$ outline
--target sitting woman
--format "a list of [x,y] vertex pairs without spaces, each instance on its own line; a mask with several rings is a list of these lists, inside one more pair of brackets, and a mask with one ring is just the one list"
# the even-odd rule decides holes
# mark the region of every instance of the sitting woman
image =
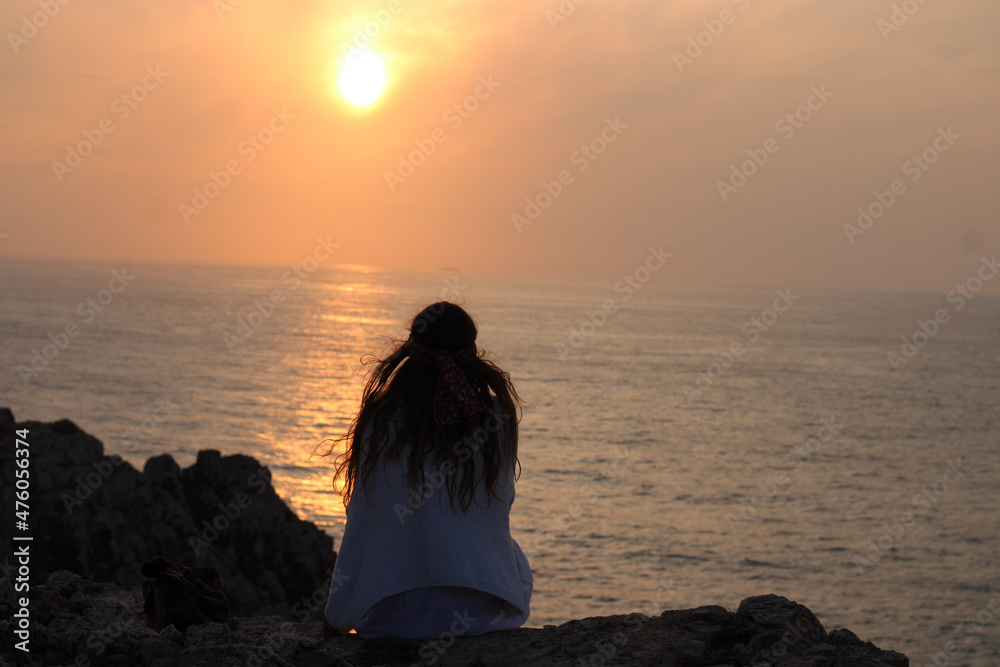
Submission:
[[434,638],[446,632],[465,637],[521,626],[528,618],[533,579],[527,559],[509,532],[509,513],[514,497],[519,400],[508,375],[476,348],[477,327],[471,317],[457,305],[441,301],[422,310],[411,323],[409,338],[384,360],[377,361],[368,378],[358,414],[344,437],[347,449],[338,464],[335,480],[342,478],[347,520],[325,613],[331,625],[343,633],[354,629],[361,637]]

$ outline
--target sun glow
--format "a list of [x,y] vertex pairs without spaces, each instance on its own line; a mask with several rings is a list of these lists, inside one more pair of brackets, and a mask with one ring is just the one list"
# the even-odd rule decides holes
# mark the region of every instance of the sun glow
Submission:
[[386,72],[380,60],[371,51],[356,49],[347,54],[338,82],[341,93],[348,101],[357,106],[366,106],[376,101],[384,90],[386,83]]

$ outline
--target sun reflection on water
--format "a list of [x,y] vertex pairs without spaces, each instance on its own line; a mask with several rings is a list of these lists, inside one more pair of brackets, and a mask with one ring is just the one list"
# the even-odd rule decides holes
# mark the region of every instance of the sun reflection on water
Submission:
[[271,362],[278,370],[273,375],[277,380],[261,403],[263,413],[276,418],[263,420],[257,426],[257,438],[268,462],[276,489],[299,516],[307,517],[338,538],[345,518],[343,502],[333,487],[332,480],[336,459],[344,450],[344,444],[334,442],[346,432],[358,408],[368,368],[360,362],[363,355],[378,349],[400,324],[399,291],[387,287],[378,272],[370,272],[361,279],[355,270],[346,275],[335,272],[303,286],[302,294],[297,295],[298,308],[288,314],[295,319],[286,325],[286,334],[275,344],[283,353]]

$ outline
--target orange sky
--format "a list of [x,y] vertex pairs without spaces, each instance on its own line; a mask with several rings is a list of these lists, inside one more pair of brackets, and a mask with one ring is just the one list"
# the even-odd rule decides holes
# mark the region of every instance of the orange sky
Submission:
[[[1000,5],[994,0],[895,2],[876,0],[760,2],[756,0],[685,1],[576,0],[525,2],[206,0],[195,2],[17,0],[1,4],[0,111],[2,122],[0,255],[212,263],[283,264],[301,260],[327,234],[338,244],[336,263],[465,271],[623,275],[643,262],[651,244],[672,252],[670,281],[947,291],[1000,249],[1000,85]],[[367,24],[390,81],[380,101],[366,110],[353,109],[334,88],[343,52]],[[198,215],[183,214],[210,178],[231,166],[228,182]],[[543,181],[558,195],[530,224],[517,223],[544,190]],[[894,200],[868,228],[851,231],[861,206],[876,212]],[[67,148],[94,148],[71,168]],[[423,144],[412,174],[398,166]],[[933,164],[911,162],[926,151]],[[1000,279],[986,289],[1000,294]]]

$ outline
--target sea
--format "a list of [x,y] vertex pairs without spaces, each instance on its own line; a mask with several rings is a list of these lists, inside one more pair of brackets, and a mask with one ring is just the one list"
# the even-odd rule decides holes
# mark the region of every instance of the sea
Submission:
[[664,274],[633,272],[631,280],[404,271],[307,263],[285,266],[233,267],[5,259],[0,264],[0,401],[20,420],[72,420],[140,470],[146,458],[168,452],[184,467],[204,448],[251,455],[270,468],[278,493],[299,516],[314,522],[340,542],[345,512],[332,484],[333,456],[320,456],[344,432],[358,408],[366,372],[365,355],[383,354],[407,334],[406,324],[423,306],[443,298],[463,305],[479,323],[479,342],[510,375],[524,402],[519,445],[520,475],[511,516],[512,534],[530,558],[535,580],[529,627],[593,616],[719,605],[734,609],[748,596],[775,593],[813,609],[828,630],[846,626],[863,639],[909,655],[912,664],[1000,665],[1000,298],[982,293],[918,293],[676,284]]

